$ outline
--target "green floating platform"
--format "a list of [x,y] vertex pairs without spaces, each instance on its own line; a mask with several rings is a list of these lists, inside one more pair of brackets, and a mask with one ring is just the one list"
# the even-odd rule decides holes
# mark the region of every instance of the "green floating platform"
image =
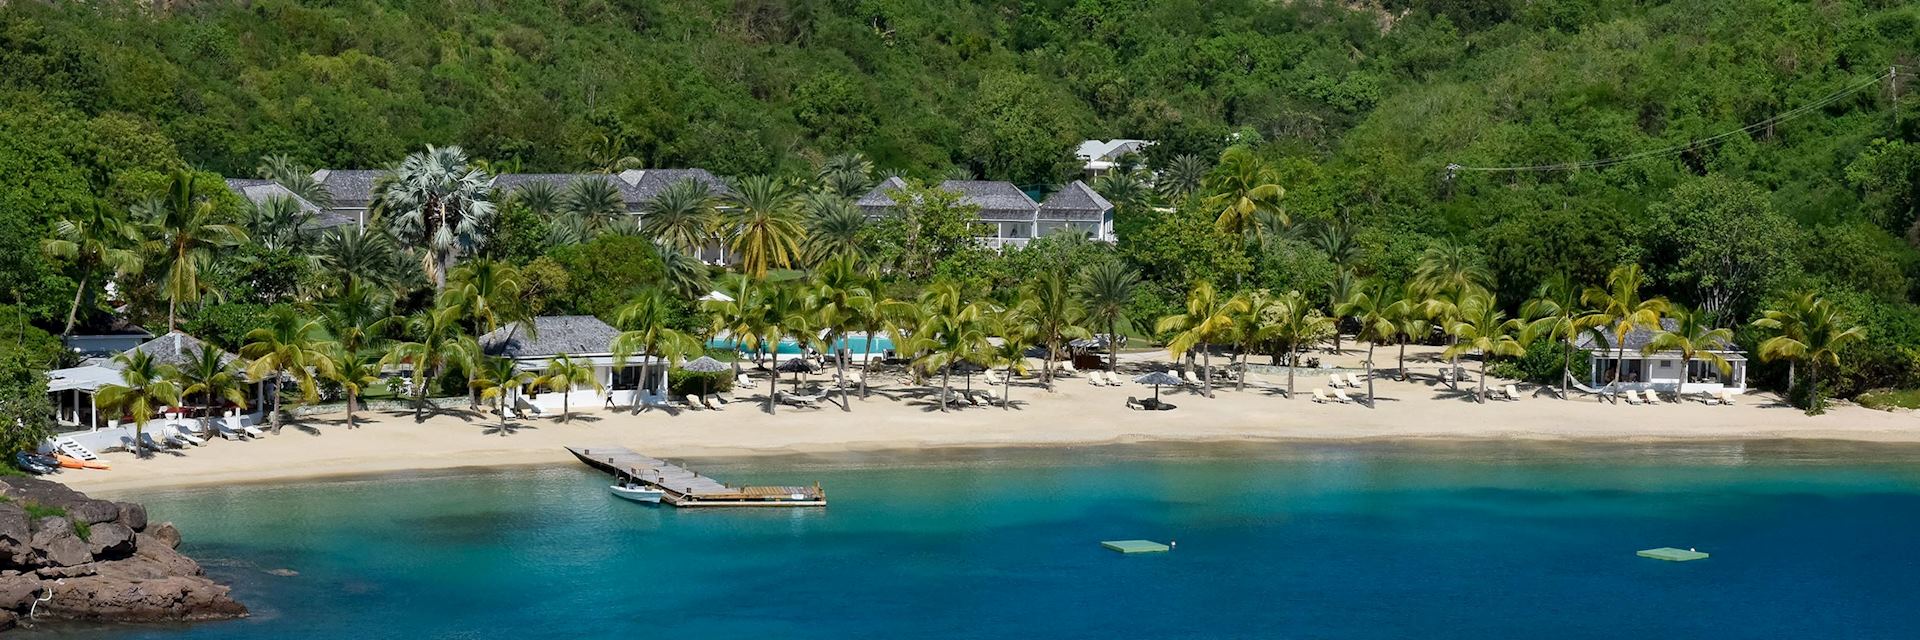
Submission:
[[1710,557],[1708,553],[1667,547],[1637,551],[1637,555],[1642,557],[1675,562],[1681,562],[1706,559]]
[[1108,549],[1124,554],[1150,553],[1167,552],[1171,548],[1167,545],[1145,540],[1121,540],[1119,541],[1103,541],[1099,544]]

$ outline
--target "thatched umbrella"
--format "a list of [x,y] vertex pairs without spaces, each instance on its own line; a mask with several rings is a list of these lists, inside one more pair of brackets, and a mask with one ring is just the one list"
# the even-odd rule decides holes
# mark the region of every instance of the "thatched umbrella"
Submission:
[[798,394],[801,378],[801,374],[809,374],[814,371],[814,367],[809,363],[805,361],[804,357],[795,357],[779,364],[774,368],[778,372],[789,372],[795,374],[794,383],[794,392]]
[[1155,390],[1154,401],[1159,403],[1160,389],[1162,385],[1178,386],[1182,384],[1181,380],[1163,371],[1154,371],[1134,378],[1134,383],[1153,386]]
[[[681,368],[686,371],[701,373],[712,373],[730,370],[729,366],[709,356],[703,356],[685,364]],[[711,394],[711,381],[703,376],[703,396]]]

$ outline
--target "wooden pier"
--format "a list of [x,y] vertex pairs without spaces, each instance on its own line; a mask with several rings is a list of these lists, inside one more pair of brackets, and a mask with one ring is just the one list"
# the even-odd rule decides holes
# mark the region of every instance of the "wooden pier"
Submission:
[[826,498],[823,490],[816,484],[812,486],[763,486],[733,487],[675,464],[638,453],[624,447],[612,446],[565,447],[583,463],[619,478],[629,477],[663,492],[661,502],[677,507],[793,507],[826,506]]

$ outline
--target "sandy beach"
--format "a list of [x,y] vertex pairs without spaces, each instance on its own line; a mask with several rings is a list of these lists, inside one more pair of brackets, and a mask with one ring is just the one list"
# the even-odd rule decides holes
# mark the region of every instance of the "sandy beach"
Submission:
[[[738,392],[739,401],[721,411],[651,409],[640,413],[576,406],[570,423],[547,417],[512,421],[503,436],[497,416],[471,411],[460,401],[417,423],[409,412],[362,411],[356,428],[348,429],[342,414],[312,416],[284,426],[280,432],[252,442],[209,441],[205,446],[161,452],[142,460],[127,452],[105,454],[112,471],[67,471],[59,479],[80,490],[107,494],[132,490],[420,470],[572,461],[562,446],[619,444],[660,457],[727,456],[974,446],[1055,446],[1157,441],[1191,442],[1284,440],[1511,439],[1554,441],[1674,441],[1820,439],[1866,442],[1920,442],[1920,424],[1911,413],[1884,412],[1841,403],[1822,416],[1809,417],[1770,394],[1748,394],[1735,406],[1712,406],[1693,401],[1649,407],[1609,403],[1576,393],[1571,401],[1558,399],[1553,389],[1523,385],[1520,400],[1475,403],[1470,382],[1456,391],[1436,379],[1440,365],[1429,352],[1409,362],[1409,381],[1378,379],[1376,407],[1313,402],[1309,390],[1326,386],[1326,374],[1302,369],[1297,378],[1298,399],[1284,396],[1285,375],[1253,375],[1245,391],[1223,386],[1209,400],[1194,389],[1162,389],[1163,399],[1179,407],[1169,412],[1127,409],[1127,397],[1149,398],[1154,390],[1138,385],[1095,387],[1082,376],[1061,378],[1050,393],[1035,378],[1015,381],[1011,408],[969,406],[942,413],[926,389],[886,375],[865,400],[853,396],[850,411],[830,402],[809,410],[783,406],[772,416],[753,398],[767,386]],[[1123,355],[1123,372],[1164,363],[1164,353]],[[1360,357],[1351,349],[1334,363]]]

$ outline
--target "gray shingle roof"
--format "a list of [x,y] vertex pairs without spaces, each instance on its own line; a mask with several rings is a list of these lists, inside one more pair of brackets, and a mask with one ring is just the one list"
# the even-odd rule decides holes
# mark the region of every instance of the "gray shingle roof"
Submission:
[[717,196],[725,196],[734,193],[725,181],[704,169],[691,168],[687,169],[663,169],[629,170],[619,173],[617,183],[630,207],[637,207],[651,201],[670,185],[680,181],[690,179],[707,187],[711,193]]
[[[992,220],[1031,220],[1040,206],[1013,184],[1001,181],[948,180],[940,183],[939,188],[961,194],[961,202],[980,207],[980,218]],[[896,176],[883,182],[858,200],[855,204],[870,214],[881,215],[897,204],[889,194],[905,187],[905,182]]]
[[324,210],[273,180],[255,179],[227,178],[225,182],[231,191],[256,204],[264,203],[271,198],[281,197],[293,199],[302,210],[314,215],[307,227],[317,229],[328,229],[340,226],[357,224],[357,218],[349,214],[328,210]]
[[531,335],[516,322],[481,336],[479,342],[484,352],[489,355],[517,358],[548,357],[564,353],[572,355],[603,354],[611,353],[611,344],[620,332],[594,316],[577,315],[573,316],[541,316],[534,319]]
[[[206,343],[185,333],[175,330],[138,345],[127,354],[136,351],[148,353],[157,363],[178,367],[186,366]],[[238,360],[238,355],[223,352],[222,361],[228,363]],[[125,367],[119,363],[110,361],[105,366],[118,370]]]
[[500,174],[494,177],[492,184],[494,188],[503,192],[509,192],[532,183],[546,183],[557,189],[564,189],[581,180],[607,180],[618,185],[617,178],[604,174],[576,174],[550,173],[548,174]]
[[1111,203],[1083,182],[1077,180],[1049,196],[1039,207],[1039,218],[1049,220],[1100,220],[1114,207]]
[[[1632,329],[1626,336],[1624,341],[1626,350],[1630,352],[1639,352],[1652,342],[1658,332],[1648,327],[1640,326]],[[1586,350],[1606,350],[1610,351],[1618,349],[1613,344],[1613,330],[1608,329],[1604,340],[1597,342],[1591,332],[1583,332],[1576,338],[1575,347]],[[1679,328],[1678,322],[1670,318],[1662,318],[1661,323],[1662,330],[1669,331]],[[1737,346],[1722,342],[1709,349],[1716,351],[1738,351]]]
[[313,177],[327,192],[335,208],[348,209],[366,209],[372,200],[374,183],[382,176],[389,173],[385,170],[346,170],[322,169],[314,172]]

